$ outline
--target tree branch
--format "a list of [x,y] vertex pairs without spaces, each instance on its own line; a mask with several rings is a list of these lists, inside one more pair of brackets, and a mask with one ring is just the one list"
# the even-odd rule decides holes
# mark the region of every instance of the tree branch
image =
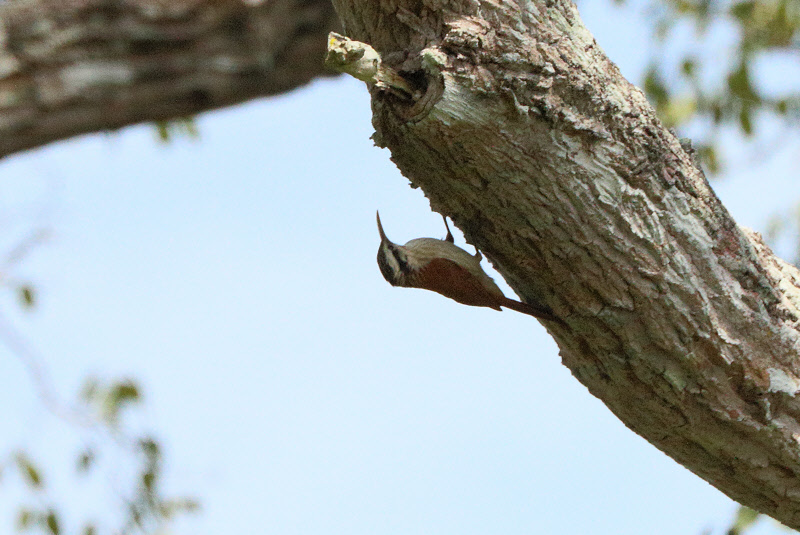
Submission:
[[0,9],[0,157],[74,135],[101,130],[111,130],[142,121],[165,120],[189,115],[259,97],[288,91],[321,74],[327,33],[340,27],[329,0],[174,0],[167,2],[152,0],[128,1],[112,0],[31,0],[23,2],[5,2]]
[[800,529],[800,370],[798,366],[800,273],[773,255],[757,235],[736,225],[676,137],[664,128],[639,89],[629,84],[598,47],[569,0],[514,2],[507,0],[333,0],[349,36],[374,46],[385,64],[404,77],[423,96],[410,100],[372,86],[376,142],[389,148],[399,169],[429,197],[432,208],[453,218],[470,242],[477,245],[524,300],[548,306],[569,326],[550,325],[565,365],[632,430],[734,499]]

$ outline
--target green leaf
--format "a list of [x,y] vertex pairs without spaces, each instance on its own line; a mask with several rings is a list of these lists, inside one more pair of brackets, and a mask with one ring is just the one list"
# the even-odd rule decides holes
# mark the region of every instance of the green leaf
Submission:
[[87,524],[82,531],[82,535],[96,535],[96,527],[92,524]]
[[125,380],[112,385],[107,391],[102,404],[104,418],[111,426],[116,424],[120,413],[125,407],[133,403],[140,401],[140,396],[138,387],[132,380]]
[[676,98],[668,102],[662,114],[664,122],[670,125],[679,125],[689,120],[697,112],[697,103],[695,99],[691,97]]
[[755,91],[752,85],[749,73],[748,64],[744,58],[740,64],[738,69],[730,74],[727,81],[729,89],[732,95],[750,103],[759,103],[761,100]]
[[739,20],[739,21],[744,22],[748,21],[752,15],[754,10],[755,2],[748,0],[749,1],[740,2],[733,5],[730,9],[730,14]]
[[167,519],[173,518],[176,514],[183,513],[189,513],[189,514],[197,512],[200,508],[200,503],[191,498],[177,498],[179,499],[163,500],[159,506],[159,509],[162,516]]
[[34,522],[35,522],[36,514],[29,509],[23,508],[17,514],[16,526],[18,531],[24,531],[31,528]]
[[77,466],[77,471],[80,473],[86,473],[92,466],[94,462],[95,458],[95,454],[93,450],[88,448],[80,454],[78,459]]
[[53,510],[49,510],[46,516],[45,520],[48,531],[53,535],[59,535],[60,529],[59,522],[55,512]]
[[696,61],[693,59],[685,59],[682,63],[681,68],[682,72],[687,76],[691,78],[695,77],[696,71]]
[[751,119],[750,106],[743,106],[740,112],[739,116],[740,126],[742,130],[746,135],[750,136],[753,132],[753,128]]
[[27,456],[22,452],[18,452],[15,457],[16,464],[25,482],[32,488],[39,491],[43,486],[43,481],[39,470]]
[[663,106],[669,101],[669,95],[667,90],[658,73],[653,66],[651,67],[646,74],[644,82],[644,89],[646,94],[654,103],[658,108]]
[[697,148],[698,157],[702,163],[708,170],[711,174],[715,174],[719,172],[721,168],[721,166],[715,147],[712,145],[703,145]]
[[142,450],[145,455],[152,461],[157,461],[160,456],[160,449],[157,443],[152,438],[146,438],[139,441],[139,446]]
[[129,380],[125,380],[114,385],[109,392],[109,398],[116,404],[122,404],[122,403],[139,401],[140,397],[138,388],[136,384]]
[[728,531],[728,535],[740,535],[757,521],[760,515],[761,514],[745,506],[740,506],[735,517],[734,523]]
[[676,0],[674,4],[676,11],[681,14],[687,14],[694,13],[695,9],[693,4],[685,0]]
[[22,285],[18,287],[18,295],[21,303],[23,307],[29,309],[36,305],[36,299],[35,292],[32,286],[28,285]]
[[709,19],[711,12],[711,0],[698,0],[696,4],[696,16],[700,25],[700,29],[704,31]]
[[170,138],[169,124],[168,121],[157,121],[154,123],[159,140],[163,143],[169,142]]
[[156,481],[156,473],[152,471],[148,471],[142,474],[142,483],[145,490],[148,494],[153,494]]
[[722,121],[724,116],[722,108],[719,103],[714,103],[710,105],[711,115],[712,113],[712,119],[715,125],[719,125]]
[[159,141],[163,143],[167,143],[173,140],[177,136],[185,136],[194,139],[199,138],[199,132],[196,125],[194,117],[180,117],[168,120],[155,121],[154,124]]

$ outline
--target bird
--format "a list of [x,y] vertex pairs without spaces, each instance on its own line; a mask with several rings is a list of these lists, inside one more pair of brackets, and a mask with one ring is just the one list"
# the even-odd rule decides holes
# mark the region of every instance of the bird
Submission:
[[477,248],[474,256],[456,245],[445,216],[443,217],[447,233],[446,239],[424,238],[412,239],[402,246],[391,242],[387,237],[382,226],[379,212],[376,212],[377,223],[381,241],[378,251],[377,260],[382,276],[393,286],[417,288],[433,291],[464,305],[492,308],[499,311],[504,307],[544,320],[561,322],[549,309],[508,298],[481,266],[482,255]]

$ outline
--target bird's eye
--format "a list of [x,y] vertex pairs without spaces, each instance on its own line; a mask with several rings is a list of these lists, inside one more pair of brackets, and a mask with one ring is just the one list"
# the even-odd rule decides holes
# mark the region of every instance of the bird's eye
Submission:
[[392,251],[387,248],[381,247],[378,252],[377,259],[380,270],[385,279],[392,284],[394,284],[395,280],[399,273],[399,266]]

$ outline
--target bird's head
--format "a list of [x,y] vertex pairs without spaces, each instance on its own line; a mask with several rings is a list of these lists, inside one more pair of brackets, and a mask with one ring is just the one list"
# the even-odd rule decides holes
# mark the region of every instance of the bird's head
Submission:
[[387,281],[394,286],[403,286],[404,281],[406,276],[410,270],[406,253],[405,248],[390,241],[385,235],[378,212],[376,213],[378,228],[381,240],[377,256],[378,265],[382,274]]

